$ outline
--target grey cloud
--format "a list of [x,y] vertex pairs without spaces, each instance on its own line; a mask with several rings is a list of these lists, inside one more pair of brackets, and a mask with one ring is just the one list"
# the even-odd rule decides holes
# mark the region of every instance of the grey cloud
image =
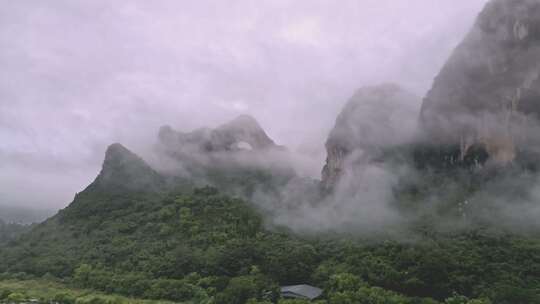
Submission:
[[[446,58],[465,34],[486,0],[434,1],[430,0],[296,1],[129,1],[125,2],[97,1],[22,1],[4,1],[0,9],[0,171],[1,204],[14,200],[19,204],[63,206],[97,174],[106,146],[118,140],[142,155],[154,141],[159,126],[167,123],[180,130],[188,130],[207,125],[213,127],[241,113],[249,113],[257,118],[276,142],[312,155],[322,166],[324,141],[341,107],[358,87],[390,81],[400,83],[420,96],[424,94]],[[20,179],[33,180],[27,192],[14,189]]]

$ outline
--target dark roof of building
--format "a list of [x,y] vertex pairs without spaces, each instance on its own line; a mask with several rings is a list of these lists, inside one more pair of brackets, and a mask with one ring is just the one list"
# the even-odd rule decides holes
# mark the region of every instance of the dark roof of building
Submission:
[[281,287],[281,291],[282,295],[285,294],[290,294],[294,295],[298,297],[305,298],[312,300],[318,297],[322,294],[323,291],[319,288],[312,286],[304,284],[300,285],[284,286]]

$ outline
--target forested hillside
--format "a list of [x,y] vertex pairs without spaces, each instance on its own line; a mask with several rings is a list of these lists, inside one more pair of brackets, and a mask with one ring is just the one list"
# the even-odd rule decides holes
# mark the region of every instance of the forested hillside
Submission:
[[0,218],[0,246],[4,245],[10,241],[15,239],[20,235],[25,232],[30,230],[32,226],[30,225],[25,225],[13,223],[7,223],[1,220]]
[[[188,193],[174,193],[152,196],[113,196],[97,193],[81,193],[77,199],[91,201],[102,207],[85,216],[65,210],[21,238],[12,246],[1,250],[0,272],[36,277],[49,276],[66,279],[76,286],[136,297],[185,301],[194,299],[224,303],[239,303],[276,300],[279,285],[307,283],[326,288],[324,298],[330,303],[436,303],[452,297],[447,303],[470,303],[456,296],[491,299],[495,303],[534,303],[539,301],[538,287],[540,283],[540,240],[480,229],[454,234],[429,234],[429,227],[419,228],[420,238],[403,241],[389,239],[382,241],[329,236],[314,238],[297,237],[287,232],[266,229],[261,215],[249,204],[241,200],[221,195],[216,189],[207,187]],[[491,303],[479,301],[473,303]]]

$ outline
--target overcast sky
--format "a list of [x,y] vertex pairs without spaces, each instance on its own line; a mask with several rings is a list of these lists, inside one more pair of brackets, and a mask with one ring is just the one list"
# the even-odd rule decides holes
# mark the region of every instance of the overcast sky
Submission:
[[327,135],[341,107],[358,87],[385,82],[397,82],[422,97],[443,63],[471,26],[486,0],[419,0],[263,1],[259,0],[221,1],[159,1],[59,0],[51,1],[3,0],[0,8],[0,204],[20,204],[28,206],[59,208],[69,204],[75,192],[82,190],[98,174],[106,145],[119,141],[139,154],[154,141],[157,130],[163,123],[185,131],[202,126],[215,126],[242,113],[253,114],[276,142],[310,153],[321,152]]

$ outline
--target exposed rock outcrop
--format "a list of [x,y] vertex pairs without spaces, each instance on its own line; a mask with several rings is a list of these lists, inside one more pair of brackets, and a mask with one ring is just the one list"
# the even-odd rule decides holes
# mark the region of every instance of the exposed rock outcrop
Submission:
[[467,155],[471,147],[480,145],[486,150],[491,159],[499,163],[510,163],[516,156],[520,141],[529,145],[531,138],[524,138],[530,128],[535,127],[540,110],[540,0],[491,0],[481,13],[469,34],[455,50],[435,80],[422,105],[420,121],[428,141],[437,144],[452,144],[459,145],[461,162]]
[[375,156],[383,149],[404,143],[411,139],[416,129],[420,99],[407,91],[394,84],[385,84],[380,86],[366,87],[358,90],[348,102],[338,117],[326,143],[327,157],[326,164],[322,172],[322,185],[324,190],[331,190],[336,184],[347,168],[353,167],[355,162],[366,161]]

